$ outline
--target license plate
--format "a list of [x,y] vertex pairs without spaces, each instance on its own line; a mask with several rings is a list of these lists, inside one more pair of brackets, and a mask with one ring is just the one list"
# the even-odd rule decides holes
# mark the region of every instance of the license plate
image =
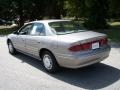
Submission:
[[96,49],[99,48],[99,42],[94,42],[96,43],[92,43],[92,49]]

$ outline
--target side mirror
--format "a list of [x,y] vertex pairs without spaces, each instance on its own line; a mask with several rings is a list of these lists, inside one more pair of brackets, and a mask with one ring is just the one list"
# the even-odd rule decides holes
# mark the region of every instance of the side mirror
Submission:
[[26,35],[28,33],[26,32],[20,32],[20,35]]

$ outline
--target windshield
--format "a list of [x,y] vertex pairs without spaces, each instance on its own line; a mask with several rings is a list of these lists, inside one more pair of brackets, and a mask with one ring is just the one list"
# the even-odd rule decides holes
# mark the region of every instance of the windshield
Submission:
[[51,28],[52,32],[58,35],[64,34],[68,34],[72,33],[83,32],[87,30],[81,25],[72,21],[59,21],[57,22],[50,22],[49,25]]

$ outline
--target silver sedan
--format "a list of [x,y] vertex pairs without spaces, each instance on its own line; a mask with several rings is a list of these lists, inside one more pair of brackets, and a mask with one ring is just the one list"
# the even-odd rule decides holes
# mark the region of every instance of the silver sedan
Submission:
[[104,34],[99,33],[91,31],[85,29],[80,25],[72,21],[68,20],[42,20],[40,21],[35,21],[25,24],[23,27],[9,35],[7,41],[8,47],[10,54],[16,54],[17,52],[21,52],[28,55],[38,59],[42,61],[45,68],[48,72],[54,72],[58,70],[60,66],[61,67],[74,68],[78,68],[94,64],[99,62],[103,60],[109,56],[110,48],[110,47],[108,44],[107,36]]

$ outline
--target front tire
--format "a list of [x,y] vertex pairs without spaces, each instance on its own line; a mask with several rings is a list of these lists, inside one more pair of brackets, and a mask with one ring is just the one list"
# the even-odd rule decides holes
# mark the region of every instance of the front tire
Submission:
[[45,70],[51,73],[53,73],[57,71],[58,71],[59,67],[59,66],[54,56],[51,52],[47,51],[43,52],[42,56],[42,60]]
[[11,41],[9,41],[8,44],[9,53],[13,55],[16,54],[16,51]]

